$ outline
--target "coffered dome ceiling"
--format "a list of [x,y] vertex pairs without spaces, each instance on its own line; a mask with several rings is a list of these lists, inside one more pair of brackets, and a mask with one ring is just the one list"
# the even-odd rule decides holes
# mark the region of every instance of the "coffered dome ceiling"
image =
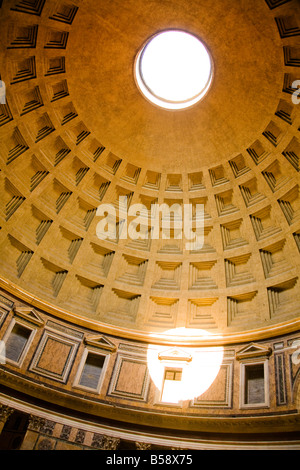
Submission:
[[[7,87],[7,104],[0,104],[1,219],[0,242],[1,284],[31,304],[45,308],[56,315],[103,330],[128,334],[158,334],[176,328],[183,327],[219,338],[277,328],[294,328],[299,318],[300,226],[299,168],[300,146],[300,108],[294,95],[300,60],[300,14],[298,1],[262,0],[155,1],[35,0],[3,0],[0,10],[2,36],[0,74]],[[164,110],[149,103],[139,91],[134,78],[134,61],[142,45],[155,33],[170,28],[188,31],[201,39],[210,51],[214,65],[213,84],[204,99],[189,109],[177,111]],[[131,239],[101,240],[97,235],[98,207],[105,203],[116,205],[120,196],[127,196],[128,204],[144,204],[149,210],[154,203],[181,204],[204,205],[204,244],[200,251],[190,250],[183,239]],[[117,222],[123,221],[123,215],[117,212]],[[148,233],[146,221],[141,229]]]

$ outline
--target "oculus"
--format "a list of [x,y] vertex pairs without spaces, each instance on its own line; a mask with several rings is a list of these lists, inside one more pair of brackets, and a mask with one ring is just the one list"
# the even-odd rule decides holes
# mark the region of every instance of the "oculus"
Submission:
[[135,61],[135,79],[139,89],[146,98],[154,104],[166,109],[174,110],[187,108],[197,103],[205,96],[209,89],[212,81],[213,73],[213,63],[209,52],[206,47],[195,35],[179,30],[167,30],[154,35],[146,43],[141,49],[138,54]]

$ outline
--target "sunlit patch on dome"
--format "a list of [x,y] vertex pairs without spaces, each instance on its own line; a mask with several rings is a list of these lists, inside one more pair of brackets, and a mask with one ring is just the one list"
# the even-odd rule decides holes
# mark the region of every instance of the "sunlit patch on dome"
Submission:
[[[148,346],[147,357],[148,367],[151,378],[155,385],[157,390],[157,401],[162,403],[177,404],[182,401],[187,400],[192,400],[200,396],[209,389],[217,377],[223,360],[223,346],[197,346],[193,347],[189,346],[170,346],[153,344]],[[207,338],[211,334],[203,330],[198,330],[183,328],[176,328],[163,333],[163,337],[167,337],[171,341],[173,337],[177,344],[180,344],[180,339],[195,341],[199,338]]]

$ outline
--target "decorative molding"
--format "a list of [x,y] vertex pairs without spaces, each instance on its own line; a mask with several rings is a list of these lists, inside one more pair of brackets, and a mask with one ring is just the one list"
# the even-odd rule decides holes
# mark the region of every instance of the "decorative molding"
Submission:
[[14,302],[6,297],[0,294],[0,304],[2,304],[4,306],[9,308],[10,311],[13,308]]
[[272,348],[259,345],[259,344],[252,343],[244,347],[236,353],[236,358],[238,361],[242,361],[247,359],[260,358],[268,358],[272,353]]
[[92,335],[90,336],[86,336],[84,340],[85,344],[98,348],[103,349],[107,351],[114,352],[116,351],[117,347],[114,343],[104,336],[102,335]]
[[83,339],[84,335],[83,331],[73,329],[68,326],[64,324],[61,324],[55,321],[51,320],[47,320],[47,328],[61,333],[65,336],[68,336],[75,339],[79,341]]
[[187,362],[191,362],[192,360],[192,356],[181,349],[179,349],[175,347],[159,353],[158,357],[160,361],[174,361]]
[[44,325],[45,321],[44,320],[37,312],[34,308],[26,307],[14,307],[13,311],[15,315],[20,317],[39,327]]

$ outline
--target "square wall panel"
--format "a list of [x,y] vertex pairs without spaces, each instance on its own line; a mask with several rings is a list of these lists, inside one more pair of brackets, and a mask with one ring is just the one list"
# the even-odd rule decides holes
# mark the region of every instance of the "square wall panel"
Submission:
[[30,370],[38,374],[63,383],[66,383],[77,351],[79,346],[79,342],[50,331],[45,330],[42,337],[39,345],[34,355]]
[[132,400],[143,401],[143,402],[147,401],[147,396],[149,387],[150,379],[149,373],[146,360],[128,355],[119,354],[117,358],[113,374],[108,393],[109,396],[121,397]]

